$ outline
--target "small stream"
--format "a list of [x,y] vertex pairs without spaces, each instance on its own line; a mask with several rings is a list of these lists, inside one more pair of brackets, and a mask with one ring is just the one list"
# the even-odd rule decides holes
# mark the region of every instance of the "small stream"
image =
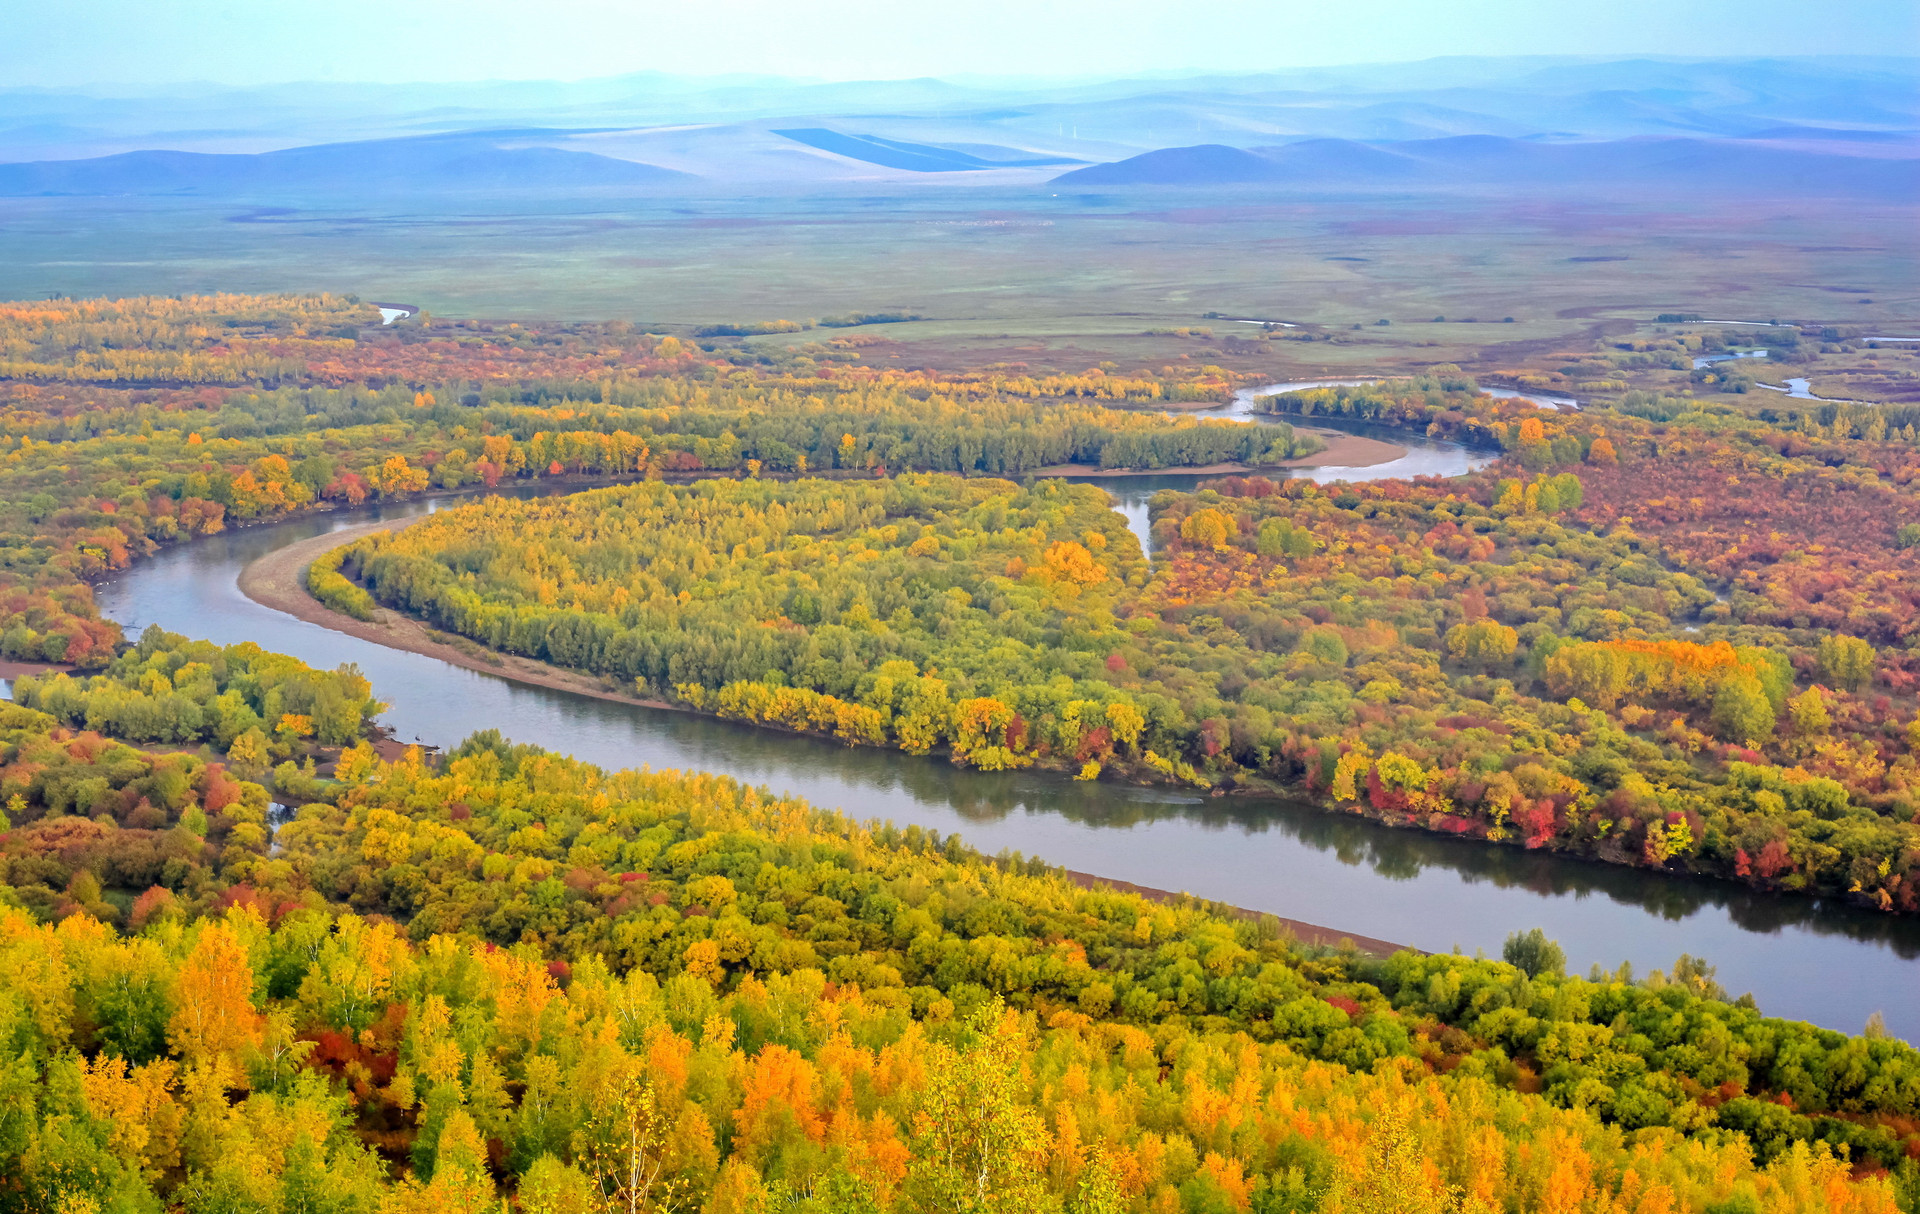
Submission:
[[1792,399],[1796,399],[1827,403],[1863,404],[1864,402],[1835,398],[1818,397],[1810,392],[1810,379],[1798,377],[1784,379],[1784,386],[1757,382],[1752,386],[1770,391],[1782,393]]
[[1694,369],[1731,361],[1758,359],[1766,359],[1769,353],[1766,349],[1722,353],[1710,355],[1694,356],[1691,361]]

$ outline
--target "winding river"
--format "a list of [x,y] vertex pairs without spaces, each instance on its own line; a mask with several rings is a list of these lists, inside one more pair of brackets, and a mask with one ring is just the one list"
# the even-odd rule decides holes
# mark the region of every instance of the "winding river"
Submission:
[[[224,643],[252,641],[323,667],[354,661],[373,678],[397,737],[449,746],[485,728],[604,765],[714,770],[865,818],[886,818],[955,833],[988,852],[1012,849],[1115,879],[1172,889],[1430,950],[1498,951],[1508,932],[1539,925],[1563,944],[1573,969],[1631,961],[1638,972],[1669,966],[1681,952],[1710,958],[1730,992],[1752,991],[1767,1011],[1854,1032],[1878,1009],[1894,1034],[1920,1041],[1920,924],[1814,899],[1765,896],[1722,882],[1658,877],[1636,870],[1388,828],[1278,798],[1220,797],[1074,781],[1047,772],[982,773],[892,751],[841,748],[803,737],[519,684],[329,631],[253,603],[235,585],[244,567],[285,545],[363,522],[428,513],[446,503],[430,499],[306,517],[223,533],[164,551],[98,587],[100,607],[132,632],[151,624]],[[1485,456],[1395,433],[1408,457],[1368,469],[1297,469],[1318,479],[1461,473]],[[1193,475],[1100,481],[1141,521],[1152,489],[1191,486]],[[1246,415],[1242,400],[1212,414]]]
[[[1366,466],[1316,465],[1265,473],[1270,477],[1289,475],[1322,483],[1427,476],[1458,476],[1491,462],[1493,454],[1473,451],[1455,443],[1409,436],[1406,431],[1361,421],[1318,415],[1307,417],[1266,415],[1254,412],[1257,396],[1321,387],[1375,383],[1373,378],[1294,381],[1239,391],[1225,404],[1207,409],[1168,411],[1168,416],[1224,419],[1260,423],[1271,417],[1301,430],[1333,430],[1377,439],[1404,448],[1404,454],[1390,461]],[[1219,474],[1171,471],[1114,477],[1070,476],[1064,479],[1096,484],[1107,491],[1146,551],[1153,551],[1149,514],[1152,495],[1162,490],[1190,491],[1203,480],[1218,479]],[[1486,390],[1503,397],[1520,397],[1521,392]],[[1543,405],[1559,399],[1529,396]]]

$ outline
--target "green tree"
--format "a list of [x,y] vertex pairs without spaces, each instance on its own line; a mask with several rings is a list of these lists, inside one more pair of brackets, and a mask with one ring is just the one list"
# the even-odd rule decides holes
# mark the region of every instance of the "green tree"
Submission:
[[1774,733],[1775,710],[1757,679],[1751,676],[1742,675],[1725,681],[1715,694],[1712,707],[1712,718],[1722,737],[1729,741],[1756,746]]
[[1853,691],[1859,691],[1866,687],[1873,678],[1877,656],[1872,646],[1860,638],[1841,635],[1829,635],[1821,639],[1818,649],[1818,660],[1823,673],[1832,684]]
[[1504,942],[1502,954],[1504,960],[1532,978],[1544,975],[1559,977],[1565,975],[1565,956],[1561,947],[1547,936],[1541,928],[1536,927],[1524,933],[1516,932],[1509,935]]
[[1317,548],[1317,542],[1310,531],[1295,525],[1290,519],[1268,518],[1261,523],[1256,536],[1257,549],[1262,555],[1295,559],[1311,556]]
[[1315,628],[1307,632],[1301,639],[1299,649],[1332,666],[1344,666],[1350,657],[1349,650],[1337,631],[1331,628]]
[[1787,707],[1791,718],[1793,733],[1801,737],[1816,737],[1826,734],[1832,722],[1821,689],[1809,688],[1800,695],[1788,700]]

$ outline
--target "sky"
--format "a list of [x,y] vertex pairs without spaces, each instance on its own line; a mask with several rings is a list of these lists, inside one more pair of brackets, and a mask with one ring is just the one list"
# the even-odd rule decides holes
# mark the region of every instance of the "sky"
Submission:
[[1909,0],[1389,0],[640,0],[0,0],[0,86],[90,87],[205,81],[233,85],[315,81],[401,82],[586,79],[646,70],[692,75],[747,73],[838,80],[968,74],[1079,77],[1171,70],[1245,71],[1299,66],[1412,61],[1442,55],[1771,55],[1920,53],[1920,5]]

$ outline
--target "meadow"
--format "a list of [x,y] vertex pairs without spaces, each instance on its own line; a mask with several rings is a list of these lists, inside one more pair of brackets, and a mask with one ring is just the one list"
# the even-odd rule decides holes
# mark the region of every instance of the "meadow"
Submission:
[[[1005,361],[1076,372],[1100,361],[1201,359],[1293,377],[1419,368],[1447,361],[1482,370],[1599,339],[1666,311],[1720,319],[1817,318],[1826,323],[1893,325],[1917,312],[1920,269],[1912,207],[1703,196],[1604,201],[1543,192],[1316,195],[1284,188],[1137,189],[1096,194],[925,185],[714,198],[692,189],[645,199],[584,192],[563,200],[397,200],[0,198],[0,298],[281,290],[285,284],[420,305],[436,316],[539,320],[624,319],[658,332],[722,323],[899,310],[927,319],[841,330],[839,335],[890,339],[902,365],[949,368]],[[1155,330],[1209,326],[1217,336],[1258,329],[1207,315],[1300,322],[1308,331],[1240,353]]]

